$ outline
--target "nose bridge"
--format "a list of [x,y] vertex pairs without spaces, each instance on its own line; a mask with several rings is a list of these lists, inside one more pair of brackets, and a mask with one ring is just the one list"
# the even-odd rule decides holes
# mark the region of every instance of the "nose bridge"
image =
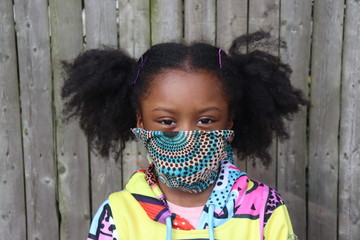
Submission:
[[196,130],[196,122],[195,122],[191,119],[187,118],[189,119],[182,119],[182,120],[179,124],[178,128],[175,130],[180,131],[187,131]]

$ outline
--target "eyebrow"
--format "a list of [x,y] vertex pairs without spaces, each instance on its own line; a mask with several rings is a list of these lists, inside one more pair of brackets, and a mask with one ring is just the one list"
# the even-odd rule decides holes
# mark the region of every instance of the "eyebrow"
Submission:
[[173,110],[161,107],[159,107],[152,110],[154,112],[158,111],[162,111],[174,114],[176,112]]
[[[220,109],[216,107],[208,107],[207,108],[201,109],[202,110],[198,112],[201,114],[209,111],[213,111],[222,112],[221,109]],[[174,114],[177,112],[175,111],[174,110],[161,107],[159,107],[152,110],[154,112],[158,111],[162,111]]]
[[206,107],[208,108],[200,109],[202,110],[198,113],[204,113],[209,111],[213,111],[222,112],[222,110],[216,107]]

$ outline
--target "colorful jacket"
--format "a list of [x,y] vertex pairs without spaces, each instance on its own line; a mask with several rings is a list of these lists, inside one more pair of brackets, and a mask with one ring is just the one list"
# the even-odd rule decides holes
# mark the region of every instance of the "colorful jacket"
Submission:
[[238,169],[230,162],[226,160],[221,164],[220,174],[210,197],[204,207],[198,226],[192,226],[187,220],[176,214],[172,213],[168,210],[166,200],[157,183],[151,167],[148,171],[139,171],[133,175],[123,191],[111,194],[108,200],[104,202],[94,217],[89,234],[88,240],[94,239],[99,240],[152,239],[230,239],[247,240],[272,239],[280,240],[295,239],[286,207],[282,198],[275,190],[261,183],[249,179],[246,174]]

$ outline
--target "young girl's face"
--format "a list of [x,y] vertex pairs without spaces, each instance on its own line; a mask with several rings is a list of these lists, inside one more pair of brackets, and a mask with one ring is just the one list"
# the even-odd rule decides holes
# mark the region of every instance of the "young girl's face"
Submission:
[[232,129],[233,123],[229,109],[229,104],[221,84],[216,76],[204,70],[189,73],[181,70],[169,69],[155,76],[149,86],[147,93],[140,101],[140,110],[137,116],[137,127],[155,131],[177,131],[200,130],[217,130]]

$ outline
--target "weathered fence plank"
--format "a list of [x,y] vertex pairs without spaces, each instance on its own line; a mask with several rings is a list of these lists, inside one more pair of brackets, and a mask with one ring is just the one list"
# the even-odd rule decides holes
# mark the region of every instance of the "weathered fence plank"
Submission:
[[[235,38],[239,36],[247,33],[247,13],[248,5],[247,1],[227,0],[217,1],[217,5],[216,30],[216,45],[226,51],[229,49],[232,42]],[[246,171],[246,160],[240,161],[236,158],[235,163],[242,171]]]
[[[300,113],[296,115],[294,121],[289,124],[288,128],[290,135],[290,139],[283,143],[279,143],[278,147],[277,186],[278,191],[282,194],[286,202],[292,222],[294,230],[299,239],[306,240],[306,174],[307,162],[306,123],[307,113],[305,107]],[[288,48],[281,51],[281,56],[282,60],[290,65],[293,71],[292,76],[292,83],[296,88],[301,89],[304,93],[306,98],[308,94],[308,76],[310,61],[311,31],[311,13],[312,3],[308,1],[294,0],[296,1],[281,1],[281,39],[286,41]]]
[[340,160],[339,163],[339,207],[338,211],[339,217],[339,240],[354,240],[359,238],[360,234],[360,189],[359,185],[360,181],[360,67],[360,46],[359,42],[360,38],[360,5],[356,0],[347,1],[345,24],[343,52],[342,77],[341,112],[340,138],[339,151]]
[[[289,124],[290,141],[274,144],[271,149],[274,160],[268,171],[259,162],[255,168],[244,162],[237,164],[253,178],[277,188],[287,203],[295,232],[300,239],[338,239],[342,240],[358,239],[360,232],[360,191],[358,185],[360,181],[360,105],[360,51],[359,47],[360,31],[359,4],[354,0],[343,1],[331,0],[313,1],[246,0],[176,0],[172,1],[158,0],[103,0],[66,1],[50,0],[2,0],[0,7],[0,157],[0,232],[15,239],[86,239],[90,216],[110,192],[120,190],[122,186],[136,170],[147,167],[146,152],[142,144],[135,141],[128,142],[121,162],[102,160],[89,153],[86,139],[80,131],[76,121],[66,125],[61,120],[62,103],[59,92],[62,84],[61,60],[71,60],[84,48],[82,15],[86,23],[85,33],[86,49],[109,45],[127,50],[130,55],[137,58],[153,44],[169,41],[206,41],[227,50],[233,38],[247,32],[253,32],[260,29],[270,32],[274,37],[280,37],[288,43],[288,50],[279,52],[282,59],[290,64],[293,70],[292,81],[295,86],[308,94],[307,77],[309,72],[310,44],[312,44],[311,69],[311,92],[310,127],[306,128],[306,109],[295,117],[295,121]],[[346,7],[344,38],[343,31],[344,3]],[[278,49],[273,49],[270,53],[279,54]],[[306,197],[306,187],[308,183],[308,203]],[[306,170],[307,165],[310,171],[307,179]],[[49,32],[49,11],[51,27]]]
[[123,182],[125,185],[134,172],[140,169],[145,169],[147,168],[149,164],[147,159],[146,158],[146,150],[142,142],[130,141],[126,143],[126,147],[123,154]]
[[[137,0],[133,1],[119,0],[119,17],[120,19],[119,24],[120,48],[125,49],[133,57],[139,58],[151,45],[150,37],[150,6],[148,0]],[[144,152],[144,147],[135,141],[130,141],[126,144],[126,148],[124,152],[122,161],[123,181],[124,185],[128,181],[129,177],[136,171],[147,166],[147,161],[142,157]]]
[[[268,32],[274,37],[279,37],[279,0],[253,0],[249,2],[248,31],[251,33],[256,31],[261,30]],[[247,171],[250,177],[260,181],[273,187],[276,187],[276,183],[277,149],[277,143],[275,138],[272,145],[270,148],[270,152],[273,160],[269,167],[265,168],[258,160],[256,166],[250,163],[247,164]],[[277,49],[270,49],[269,52],[276,55],[278,54]],[[265,48],[260,50],[266,50]]]
[[328,240],[337,239],[337,222],[338,168],[338,139],[340,96],[341,62],[342,37],[343,33],[343,19],[344,5],[343,1],[332,0],[314,1],[314,25],[313,34],[311,71],[312,75],[311,96],[312,107],[310,111],[309,154],[309,191],[308,214],[308,239],[326,239]]
[[166,1],[168,0],[152,0],[151,3],[151,39],[152,45],[163,42],[179,42],[183,37],[183,8],[182,1],[180,0]]
[[[116,2],[112,0],[101,1],[95,0],[85,0],[86,38],[86,48],[89,49],[101,47],[104,45],[114,47],[118,47],[117,15]],[[98,208],[111,192],[119,191],[122,187],[122,182],[121,161],[115,162],[114,159],[103,159],[92,152],[91,153],[91,188],[92,214],[94,215]]]
[[73,1],[69,0],[63,1],[50,0],[50,12],[52,39],[52,60],[54,91],[55,108],[56,112],[55,120],[56,128],[56,154],[58,162],[58,191],[59,211],[61,216],[60,231],[60,239],[84,239],[87,235],[90,217],[89,176],[89,165],[87,143],[85,138],[79,128],[77,122],[73,122],[67,125],[62,122],[62,101],[60,98],[60,91],[63,81],[61,65],[62,60],[71,60],[82,50],[83,46],[82,22],[81,17],[82,7],[80,1]]
[[19,99],[19,93],[15,33],[13,17],[13,4],[11,0],[0,1],[0,14],[1,18],[0,25],[0,115],[0,194],[0,229],[1,235],[11,237],[11,239],[19,240],[26,239],[26,224],[25,201],[24,171],[23,162],[21,134],[21,125]]
[[47,0],[15,0],[15,12],[16,20],[19,72],[21,95],[22,123],[23,129],[23,143],[25,167],[27,223],[27,235],[29,239],[59,239],[59,229],[56,201],[56,176],[54,154],[52,106],[52,94],[49,33],[48,14]]
[[215,0],[185,0],[185,20],[184,39],[186,43],[191,43],[193,40],[206,42],[211,44],[215,44],[216,34],[215,36],[216,30],[216,5]]
[[151,43],[150,38],[150,11],[149,0],[135,0],[131,1],[125,0],[119,0],[119,44],[120,48],[125,49],[131,56],[135,57],[139,57],[149,48]]
[[247,33],[247,29],[248,5],[247,1],[229,0],[224,0],[220,1],[217,1],[216,14],[217,12],[216,23],[216,45],[224,50],[228,50],[232,42],[235,38],[239,36]]
[[90,49],[100,47],[104,45],[115,47],[118,46],[117,28],[116,15],[117,14],[116,3],[114,0],[104,0],[100,1],[96,0],[85,0],[85,8],[86,30],[86,45],[87,49]]
[[262,30],[269,33],[276,38],[279,34],[279,13],[280,15],[279,7],[279,0],[253,0],[249,1],[248,24],[248,29],[250,33],[258,30]]

